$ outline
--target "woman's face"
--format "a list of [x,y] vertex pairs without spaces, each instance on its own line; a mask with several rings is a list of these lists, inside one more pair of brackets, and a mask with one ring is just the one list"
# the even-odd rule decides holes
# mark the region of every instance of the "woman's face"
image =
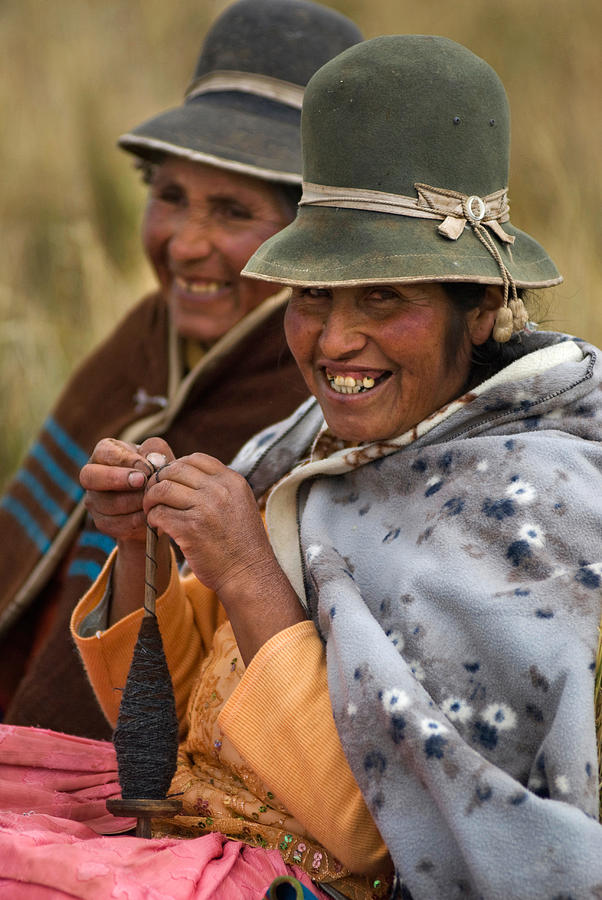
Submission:
[[152,176],[142,232],[143,245],[168,301],[173,322],[179,334],[208,344],[216,341],[249,312],[275,291],[273,285],[240,277],[240,271],[260,244],[288,224],[293,216],[282,194],[269,183],[255,178],[172,156],[158,166]]
[[339,437],[353,442],[388,439],[403,433],[461,393],[467,381],[470,367],[471,342],[482,343],[488,335],[476,327],[480,311],[473,311],[467,315],[467,328],[453,362],[449,363],[445,342],[452,315],[456,315],[441,285],[432,283],[410,285],[315,288],[296,288],[287,310],[285,321],[287,340],[308,386],[319,402],[329,427]]

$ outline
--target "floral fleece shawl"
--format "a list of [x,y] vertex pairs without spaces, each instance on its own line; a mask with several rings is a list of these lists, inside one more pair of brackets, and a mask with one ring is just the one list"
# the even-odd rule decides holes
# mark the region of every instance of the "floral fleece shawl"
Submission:
[[494,376],[408,433],[389,442],[336,450],[324,459],[302,457],[324,424],[317,402],[309,400],[291,418],[251,440],[232,464],[249,478],[258,496],[280,477],[268,500],[267,523],[276,555],[307,608],[326,644],[329,686],[335,719],[348,760],[394,861],[402,897],[555,900],[602,897],[602,828],[598,822],[597,755],[593,704],[595,663],[601,605],[602,537],[602,361],[599,349],[563,335],[534,333],[511,342],[513,361]]

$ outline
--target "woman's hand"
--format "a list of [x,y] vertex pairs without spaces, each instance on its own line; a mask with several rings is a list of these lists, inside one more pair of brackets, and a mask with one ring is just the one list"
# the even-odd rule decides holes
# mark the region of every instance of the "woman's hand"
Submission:
[[[109,625],[142,606],[144,598],[145,547],[146,539],[146,519],[143,507],[144,490],[157,467],[174,457],[169,445],[160,438],[150,438],[140,446],[112,439],[103,439],[96,446],[88,462],[81,470],[80,483],[86,490],[85,505],[99,530],[116,539],[119,548],[113,574],[113,595]],[[169,578],[169,541],[165,537],[158,540],[156,582],[158,594],[164,591]]]
[[254,496],[245,479],[214,458],[203,453],[195,453],[172,462],[150,477],[144,497],[144,510],[151,525],[168,534],[180,547],[191,569],[203,584],[219,593],[231,585],[238,585],[274,559]]
[[[174,458],[168,444],[160,438],[151,438],[139,446],[110,438],[101,440],[96,446],[88,462],[80,471],[80,483],[86,491],[85,505],[99,530],[119,541],[137,541],[145,543],[146,521],[142,502],[148,479],[155,470],[152,453],[161,455],[164,463]],[[151,461],[146,457],[151,453]]]
[[267,639],[284,628],[304,619],[305,615],[296,595],[274,556],[253,494],[245,479],[211,456],[196,453],[170,463],[149,478],[143,504],[149,523],[170,536],[180,547],[191,569],[199,580],[217,593],[230,619],[243,659],[247,662]]

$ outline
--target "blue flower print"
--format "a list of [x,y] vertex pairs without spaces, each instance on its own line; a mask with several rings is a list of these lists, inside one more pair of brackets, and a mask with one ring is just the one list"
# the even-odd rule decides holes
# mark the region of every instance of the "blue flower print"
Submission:
[[481,712],[480,717],[485,723],[495,727],[500,731],[510,730],[516,727],[517,719],[516,714],[512,708],[506,704],[502,703],[495,703],[489,705]]
[[404,639],[401,631],[392,629],[387,629],[385,633],[393,645],[400,653],[403,649],[404,645]]
[[407,708],[410,704],[410,699],[405,691],[393,688],[382,692],[380,699],[383,707],[387,713],[392,714],[400,712]]
[[424,745],[424,751],[427,757],[441,759],[444,755],[444,749],[449,740],[444,736],[449,732],[447,728],[439,722],[435,720],[424,719],[421,723],[421,729],[426,738]]
[[473,709],[465,699],[454,696],[450,696],[443,701],[441,705],[442,711],[450,721],[464,724],[469,721],[473,714]]
[[425,678],[425,672],[423,667],[419,660],[409,660],[408,664],[412,673],[414,677],[417,681],[422,682]]
[[511,480],[510,484],[506,490],[506,495],[517,503],[522,505],[532,503],[536,496],[536,492],[533,486],[529,483],[524,481],[515,475]]
[[519,530],[519,539],[527,542],[531,546],[539,549],[543,547],[545,541],[543,533],[536,525],[530,524],[526,524]]

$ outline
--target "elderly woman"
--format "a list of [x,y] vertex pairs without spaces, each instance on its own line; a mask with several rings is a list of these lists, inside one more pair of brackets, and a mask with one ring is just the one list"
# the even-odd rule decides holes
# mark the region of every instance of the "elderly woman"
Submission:
[[290,413],[308,393],[285,343],[282,324],[285,297],[278,287],[241,277],[240,271],[259,245],[293,219],[300,193],[300,109],[304,86],[316,68],[362,37],[357,28],[342,15],[307,0],[240,0],[224,12],[207,34],[184,105],[160,114],[119,139],[122,147],[139,158],[150,191],[142,229],[143,246],[159,282],[159,290],[139,303],[73,377],[0,504],[2,598],[0,602],[0,709],[9,723],[36,724],[81,735],[107,738],[110,734],[69,638],[68,621],[74,606],[99,573],[114,543],[85,519],[78,473],[99,438],[109,435],[141,443],[150,435],[163,434],[178,456],[200,449],[227,463],[246,439],[268,424]]
[[[308,85],[303,107],[304,191],[297,220],[263,245],[246,266],[245,275],[294,287],[285,318],[287,340],[313,396],[290,417],[252,439],[228,467],[200,452],[175,460],[166,442],[153,443],[166,462],[151,475],[148,456],[132,444],[101,441],[81,476],[97,526],[116,537],[119,549],[72,617],[73,631],[107,717],[114,722],[141,614],[143,513],[130,500],[144,485],[143,512],[161,534],[157,609],[184,734],[172,790],[183,797],[183,814],[157,832],[222,834],[280,851],[320,882],[332,881],[341,862],[337,890],[346,897],[361,889],[345,870],[370,877],[379,892],[392,860],[398,898],[594,897],[602,883],[593,695],[602,566],[601,468],[602,372],[599,349],[564,335],[537,332],[527,321],[520,292],[561,280],[546,251],[509,221],[507,197],[509,118],[504,88],[489,65],[447,38],[390,35],[351,48],[323,67]],[[191,572],[178,575],[165,535],[179,543]]]

